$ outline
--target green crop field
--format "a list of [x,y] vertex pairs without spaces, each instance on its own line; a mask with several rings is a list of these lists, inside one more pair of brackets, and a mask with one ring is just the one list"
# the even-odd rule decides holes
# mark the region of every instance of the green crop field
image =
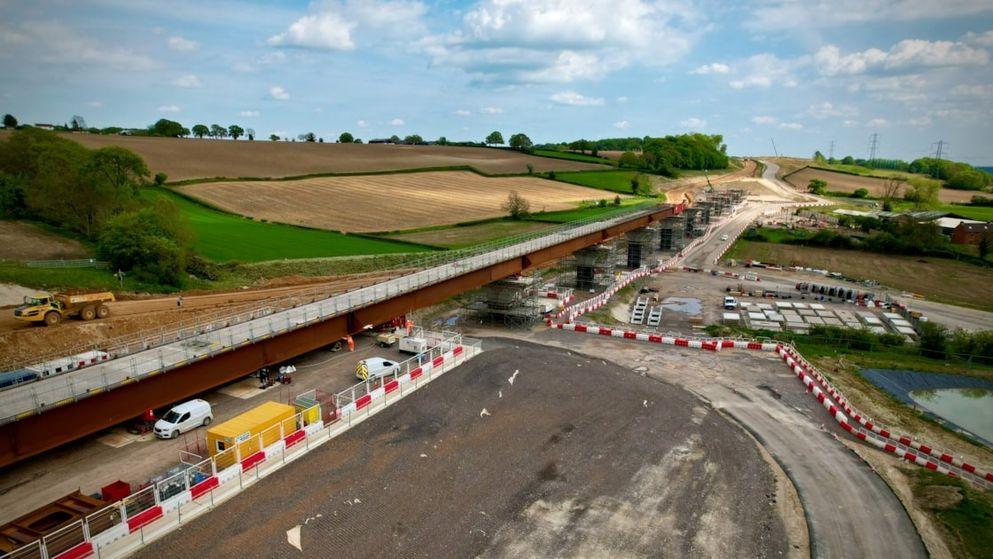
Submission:
[[616,166],[616,162],[607,158],[571,152],[542,149],[537,149],[532,151],[533,155],[552,158],[585,162],[590,163],[597,163],[607,165]]
[[982,221],[993,222],[993,207],[979,206],[972,206],[952,204],[942,205],[937,209],[963,216],[964,218]]
[[564,172],[556,173],[555,179],[570,183],[623,194],[631,194],[631,181],[638,173],[635,171],[589,171],[585,172]]
[[623,199],[620,207],[615,206],[611,203],[604,207],[585,207],[569,210],[565,210],[533,214],[526,219],[534,221],[553,223],[565,223],[595,217],[607,218],[613,213],[621,211],[627,211],[637,207],[647,207],[657,204],[653,201],[647,201],[641,198],[631,198],[627,199]]
[[194,234],[193,250],[210,259],[221,262],[231,261],[252,262],[275,260],[412,252],[429,250],[425,247],[415,245],[271,223],[265,223],[215,210],[183,197],[166,189],[149,187],[142,189],[142,197],[148,200],[165,198],[175,203],[187,220]]

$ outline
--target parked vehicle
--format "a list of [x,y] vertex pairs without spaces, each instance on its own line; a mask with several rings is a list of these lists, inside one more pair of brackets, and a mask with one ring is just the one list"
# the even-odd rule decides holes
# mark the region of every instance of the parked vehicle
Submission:
[[734,297],[730,296],[725,296],[723,305],[725,309],[730,310],[736,309],[738,306],[738,302]]
[[213,418],[212,410],[209,403],[201,399],[196,399],[185,402],[174,407],[154,424],[154,433],[157,437],[165,439],[176,438],[179,434],[187,432],[201,426],[206,426],[210,424]]
[[38,372],[28,369],[21,369],[18,370],[0,373],[0,389],[11,387],[24,383],[33,381],[39,378]]
[[372,357],[359,361],[356,367],[356,377],[361,380],[366,380],[378,378],[392,373],[398,369],[399,365],[396,363],[381,357]]
[[727,234],[723,234],[720,238],[721,241],[728,241],[729,237]]
[[415,354],[419,354],[427,351],[428,347],[427,340],[423,338],[407,336],[400,339],[399,346],[399,351],[404,353]]
[[377,344],[381,347],[387,348],[397,343],[400,337],[397,333],[392,330],[387,330],[389,331],[384,331],[377,334],[376,339]]
[[15,318],[20,320],[53,326],[61,322],[66,317],[76,317],[87,321],[96,318],[105,318],[109,316],[110,310],[106,303],[115,301],[114,295],[109,292],[88,294],[66,294],[62,293],[46,294],[40,294],[25,297],[23,305],[17,307],[14,311]]

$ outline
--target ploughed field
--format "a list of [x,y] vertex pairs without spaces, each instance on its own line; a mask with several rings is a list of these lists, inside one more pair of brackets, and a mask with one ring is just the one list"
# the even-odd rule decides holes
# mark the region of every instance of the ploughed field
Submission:
[[401,230],[471,221],[502,216],[508,213],[501,208],[512,190],[529,200],[532,212],[571,209],[580,201],[601,198],[603,193],[592,189],[533,177],[484,177],[468,171],[440,171],[434,172],[312,178],[288,181],[230,181],[193,184],[177,187],[178,191],[230,212],[270,221],[344,232],[369,232]]
[[[642,557],[767,557],[787,555],[784,523],[775,504],[775,478],[752,439],[720,414],[707,412],[701,401],[679,387],[648,378],[616,365],[563,350],[518,341],[484,340],[487,351],[357,426],[138,553],[137,557],[213,558],[278,557]],[[287,531],[300,526],[302,553],[287,542]]]
[[[827,191],[851,193],[860,188],[867,188],[871,197],[883,197],[887,179],[863,176],[858,176],[811,168],[806,168],[784,177],[786,181],[801,191],[807,191],[810,181],[814,179],[820,179],[827,182]],[[983,193],[978,192],[940,188],[938,197],[941,202],[969,202],[974,195]],[[897,195],[902,198],[908,185],[903,185]]]
[[489,174],[527,173],[529,163],[534,171],[603,169],[607,166],[575,161],[538,157],[502,149],[446,146],[415,146],[384,144],[348,144],[269,141],[258,139],[252,142],[244,140],[234,141],[187,138],[134,137],[113,135],[65,134],[64,136],[90,148],[117,146],[128,148],[142,157],[153,172],[165,172],[171,181],[198,178],[229,177],[282,177],[324,173],[355,173],[439,167],[468,166]]

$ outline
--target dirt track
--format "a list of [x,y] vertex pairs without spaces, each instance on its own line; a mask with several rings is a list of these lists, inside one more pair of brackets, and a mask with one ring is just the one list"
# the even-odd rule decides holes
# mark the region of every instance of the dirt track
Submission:
[[502,216],[508,214],[502,207],[511,191],[516,191],[529,202],[533,211],[573,209],[579,201],[597,199],[603,191],[532,177],[485,177],[466,171],[449,171],[339,177],[325,177],[288,181],[219,182],[196,184],[179,187],[179,191],[231,212],[259,219],[338,231],[355,232],[393,231],[456,223]]
[[49,233],[38,227],[27,223],[2,220],[0,224],[0,259],[17,260],[46,260],[88,258],[89,251],[83,244],[76,240]]
[[[791,547],[777,507],[774,475],[747,434],[679,388],[644,377],[610,363],[523,342],[513,342],[513,348],[492,349],[261,482],[220,507],[141,551],[137,557],[301,557],[287,542],[286,531],[301,524],[303,556],[398,557],[668,556],[753,557],[786,556]],[[513,385],[507,381],[519,369]]]
[[[436,167],[469,166],[491,174],[527,173],[529,163],[535,171],[604,169],[602,165],[532,156],[502,149],[442,146],[412,146],[385,144],[351,144],[255,141],[236,141],[81,134],[61,134],[89,148],[116,146],[128,148],[142,157],[152,172],[165,172],[171,180],[222,177],[281,177],[320,173],[354,173]],[[0,141],[6,137],[7,132],[0,132]]]
[[6,359],[31,359],[56,354],[66,355],[76,350],[97,346],[104,341],[146,333],[151,335],[161,330],[168,330],[199,321],[203,321],[214,315],[229,315],[266,304],[275,305],[292,303],[292,298],[281,303],[273,300],[311,292],[327,295],[370,284],[402,274],[405,270],[393,270],[329,278],[310,278],[292,285],[219,293],[184,296],[182,309],[178,307],[176,296],[120,301],[110,304],[111,316],[105,319],[88,322],[68,320],[56,327],[36,326],[14,319],[9,309],[0,310],[0,354]]
[[[695,197],[696,193],[707,186],[707,176],[695,176],[666,182],[659,184],[659,189],[666,194],[667,201],[671,203],[679,203],[684,201],[684,197],[688,194]],[[757,164],[752,160],[745,160],[743,168],[726,174],[712,176],[710,180],[711,184],[722,184],[736,181],[754,176]]]

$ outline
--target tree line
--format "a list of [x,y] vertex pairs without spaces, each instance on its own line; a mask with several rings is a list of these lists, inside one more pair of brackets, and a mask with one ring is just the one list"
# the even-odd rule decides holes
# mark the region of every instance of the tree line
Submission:
[[189,249],[191,237],[176,207],[166,200],[159,200],[150,205],[141,201],[141,190],[153,183],[163,184],[167,177],[160,172],[153,179],[143,159],[129,150],[118,147],[88,149],[73,141],[37,128],[24,128],[0,143],[0,217],[37,220],[74,233],[96,246],[98,257],[108,260],[115,269],[136,274],[136,278],[151,283],[179,286],[190,265],[202,265]]
[[834,158],[825,158],[821,151],[816,151],[813,157],[814,161],[820,163],[860,166],[870,169],[891,170],[916,174],[922,174],[944,182],[946,187],[954,189],[979,191],[987,190],[993,180],[993,176],[966,163],[930,157],[919,158],[909,162],[898,159],[858,159],[849,155],[840,159]]

